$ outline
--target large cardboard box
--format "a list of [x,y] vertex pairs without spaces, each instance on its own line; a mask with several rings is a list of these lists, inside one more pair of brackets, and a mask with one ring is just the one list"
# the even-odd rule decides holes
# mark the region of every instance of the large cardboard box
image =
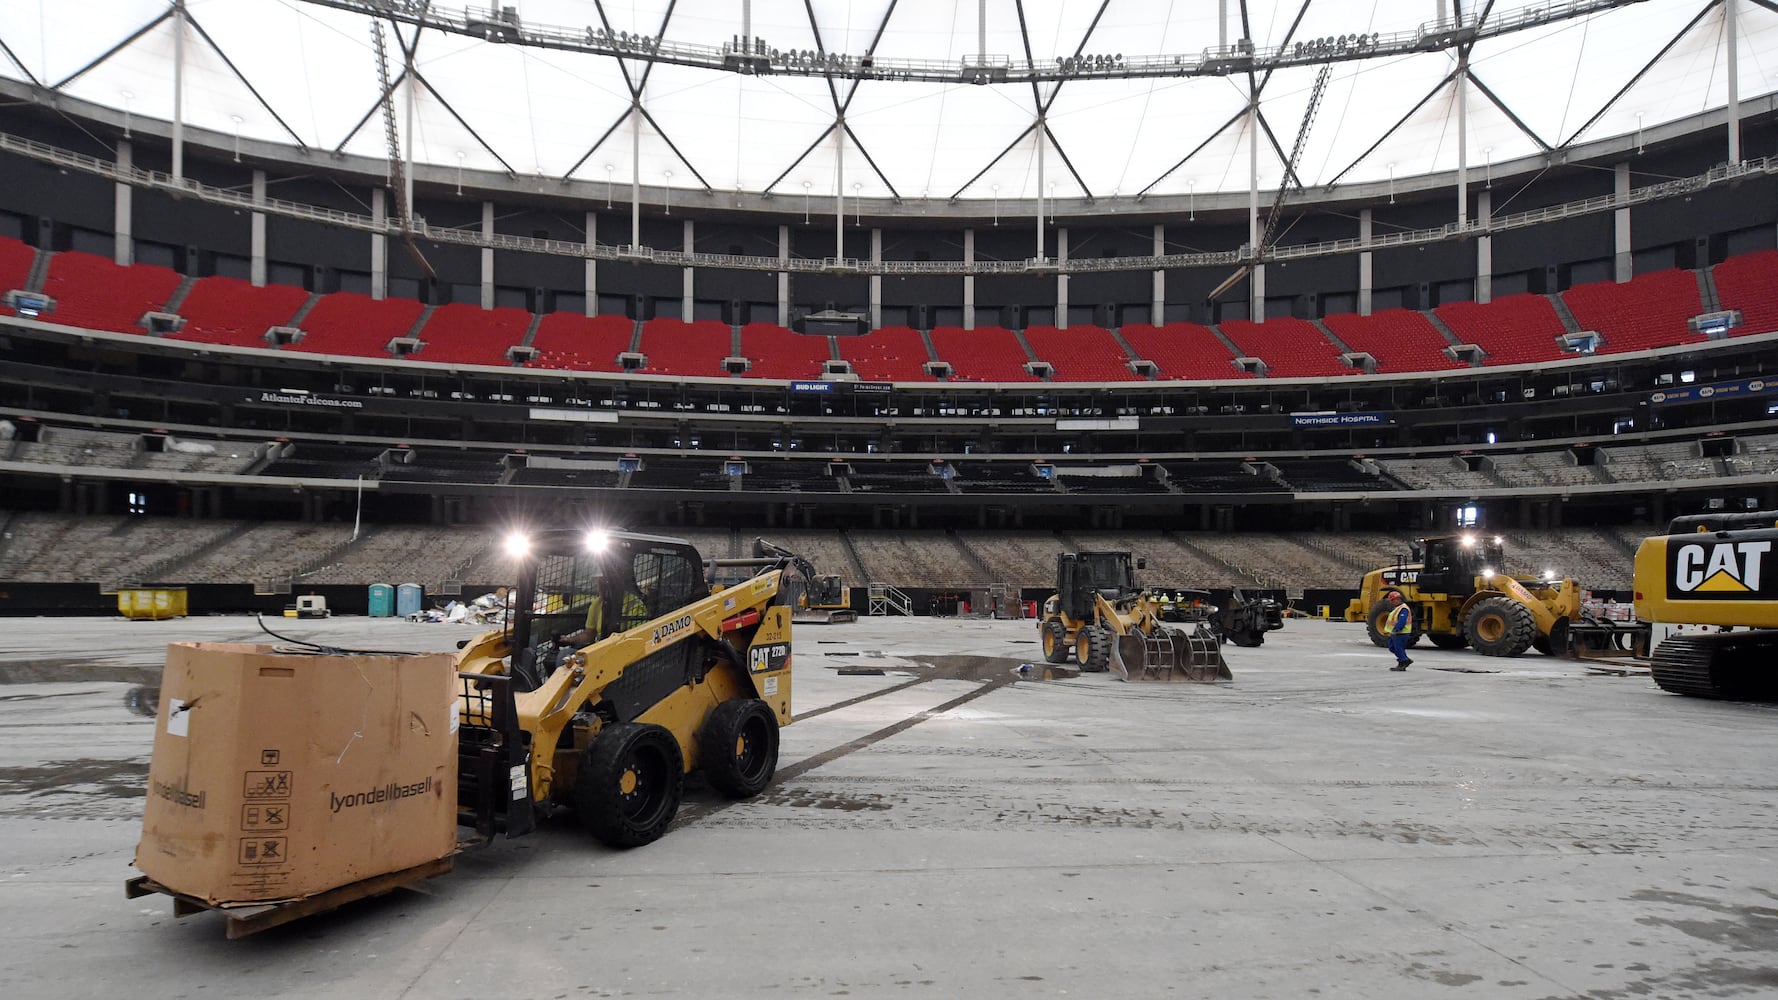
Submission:
[[164,887],[221,906],[292,900],[445,857],[457,848],[457,702],[454,658],[448,653],[409,655],[299,655],[260,645],[182,643],[170,645],[162,685],[137,868]]

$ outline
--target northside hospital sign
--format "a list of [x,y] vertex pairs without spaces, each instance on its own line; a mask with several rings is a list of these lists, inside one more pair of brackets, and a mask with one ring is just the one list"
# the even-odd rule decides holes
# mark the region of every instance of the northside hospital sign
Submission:
[[1290,413],[1291,425],[1298,428],[1333,428],[1383,426],[1391,424],[1387,414],[1380,412],[1367,412],[1337,413],[1330,411]]

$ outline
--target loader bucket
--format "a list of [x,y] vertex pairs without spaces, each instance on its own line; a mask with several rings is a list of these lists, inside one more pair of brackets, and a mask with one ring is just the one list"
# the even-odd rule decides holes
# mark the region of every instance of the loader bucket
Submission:
[[1135,630],[1117,637],[1112,647],[1111,666],[1121,679],[1158,680],[1183,680],[1205,683],[1232,679],[1232,674],[1221,654],[1219,640],[1207,629],[1198,624],[1192,631],[1157,626],[1147,634]]

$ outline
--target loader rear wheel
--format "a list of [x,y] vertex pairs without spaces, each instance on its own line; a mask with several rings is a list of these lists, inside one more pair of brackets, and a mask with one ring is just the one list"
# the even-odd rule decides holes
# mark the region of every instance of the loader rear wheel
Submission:
[[1046,661],[1050,663],[1063,663],[1069,658],[1070,649],[1066,639],[1066,629],[1060,621],[1051,620],[1043,624],[1042,647]]
[[1075,648],[1077,662],[1083,672],[1107,672],[1110,655],[1110,638],[1106,629],[1096,626],[1083,626],[1078,633]]
[[1468,638],[1459,631],[1458,633],[1428,633],[1428,637],[1436,648],[1446,650],[1455,650],[1464,648],[1469,642]]
[[1490,597],[1477,602],[1465,620],[1464,631],[1476,651],[1488,656],[1516,657],[1532,646],[1537,634],[1535,621],[1529,609],[1508,597]]
[[574,807],[582,825],[602,843],[615,848],[631,848],[651,843],[666,833],[681,801],[684,779],[683,755],[674,734],[657,724],[615,723],[604,727],[584,753],[576,775],[573,792]]
[[735,699],[720,704],[711,712],[698,736],[699,761],[710,784],[729,799],[744,799],[756,795],[767,787],[775,771],[779,749],[779,728],[776,716],[765,702],[757,699]]
[[[1382,630],[1383,618],[1393,609],[1386,597],[1373,603],[1367,616],[1367,634],[1374,645],[1385,648],[1388,644],[1388,636]],[[1417,645],[1422,634],[1420,622],[1414,619],[1414,629],[1407,638],[1406,645],[1410,647]]]

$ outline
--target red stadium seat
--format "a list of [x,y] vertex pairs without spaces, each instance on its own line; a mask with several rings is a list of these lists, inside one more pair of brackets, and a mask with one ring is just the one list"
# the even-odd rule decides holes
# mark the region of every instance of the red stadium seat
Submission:
[[754,322],[743,326],[741,332],[741,354],[752,361],[747,376],[771,379],[809,379],[822,377],[824,371],[823,364],[832,357],[829,339],[825,336],[800,334],[773,323]]
[[0,237],[0,293],[16,289],[21,290],[25,288],[35,259],[35,250],[21,241],[5,237]]
[[1061,329],[1051,326],[1034,326],[1026,329],[1025,338],[1038,359],[1050,364],[1054,372],[1052,382],[1075,382],[1141,381],[1142,377],[1129,369],[1127,353],[1107,329],[1088,325]]
[[1433,311],[1461,342],[1480,346],[1486,354],[1485,364],[1491,366],[1536,363],[1559,359],[1566,356],[1557,340],[1566,330],[1552,303],[1545,295],[1519,294],[1499,298],[1490,303],[1458,302],[1439,306]]
[[1209,328],[1193,323],[1171,322],[1158,327],[1147,324],[1125,324],[1119,332],[1140,358],[1154,363],[1163,378],[1179,380],[1237,380],[1257,377],[1252,373],[1239,370],[1233,364],[1235,356]]
[[44,292],[57,301],[57,310],[48,317],[55,323],[95,330],[129,333],[145,332],[137,323],[146,312],[161,310],[176,291],[182,280],[178,273],[166,268],[148,265],[119,266],[107,258],[76,251],[56,253],[51,259]]
[[245,280],[212,275],[197,281],[177,310],[186,320],[184,327],[168,338],[190,342],[260,348],[269,347],[263,336],[268,328],[287,324],[307,299],[309,293],[298,287],[278,285],[255,287]]
[[687,323],[680,320],[658,318],[644,322],[639,346],[649,362],[643,372],[650,374],[704,377],[721,377],[728,374],[722,366],[723,359],[732,356],[732,330],[729,325],[718,321],[704,320]]
[[429,317],[417,335],[423,346],[418,353],[403,356],[409,360],[434,363],[503,366],[511,365],[506,351],[521,342],[533,316],[527,310],[513,308],[482,309],[478,304],[452,303],[438,307]]
[[1385,373],[1450,370],[1467,367],[1464,362],[1456,360],[1443,352],[1449,343],[1421,312],[1391,308],[1365,316],[1347,314],[1329,315],[1323,321],[1352,351],[1369,353],[1378,362],[1378,372]]
[[539,352],[528,364],[532,367],[583,371],[617,372],[623,370],[617,356],[630,350],[635,324],[629,317],[618,315],[589,317],[572,313],[556,312],[543,316],[530,344]]
[[321,297],[299,325],[306,333],[301,340],[285,349],[301,352],[373,357],[388,357],[387,345],[393,339],[407,336],[425,308],[417,300],[401,298],[376,300],[367,295],[351,292],[337,292]]
[[1345,365],[1336,346],[1310,321],[1293,318],[1275,318],[1262,323],[1243,320],[1229,320],[1219,324],[1219,330],[1247,356],[1258,357],[1266,363],[1267,377],[1280,378],[1335,376],[1363,373]]
[[1689,331],[1688,320],[1702,312],[1697,276],[1694,271],[1671,269],[1641,275],[1626,283],[1600,282],[1572,287],[1561,295],[1582,330],[1597,331],[1605,341],[1596,354],[1620,353],[1706,341],[1705,336]]
[[1765,250],[1729,258],[1716,266],[1713,272],[1721,308],[1741,310],[1743,323],[1732,331],[1734,336],[1778,332],[1778,250]]
[[930,334],[934,350],[940,360],[950,363],[954,379],[996,382],[1041,381],[1038,377],[1026,372],[1023,366],[1028,359],[1015,334],[1010,330],[997,326],[978,327],[973,330],[941,326],[933,329]]
[[930,360],[926,345],[919,332],[904,326],[889,326],[862,336],[835,337],[841,358],[849,362],[855,374],[861,379],[869,381],[917,382],[935,381],[935,377],[925,370],[924,365]]

